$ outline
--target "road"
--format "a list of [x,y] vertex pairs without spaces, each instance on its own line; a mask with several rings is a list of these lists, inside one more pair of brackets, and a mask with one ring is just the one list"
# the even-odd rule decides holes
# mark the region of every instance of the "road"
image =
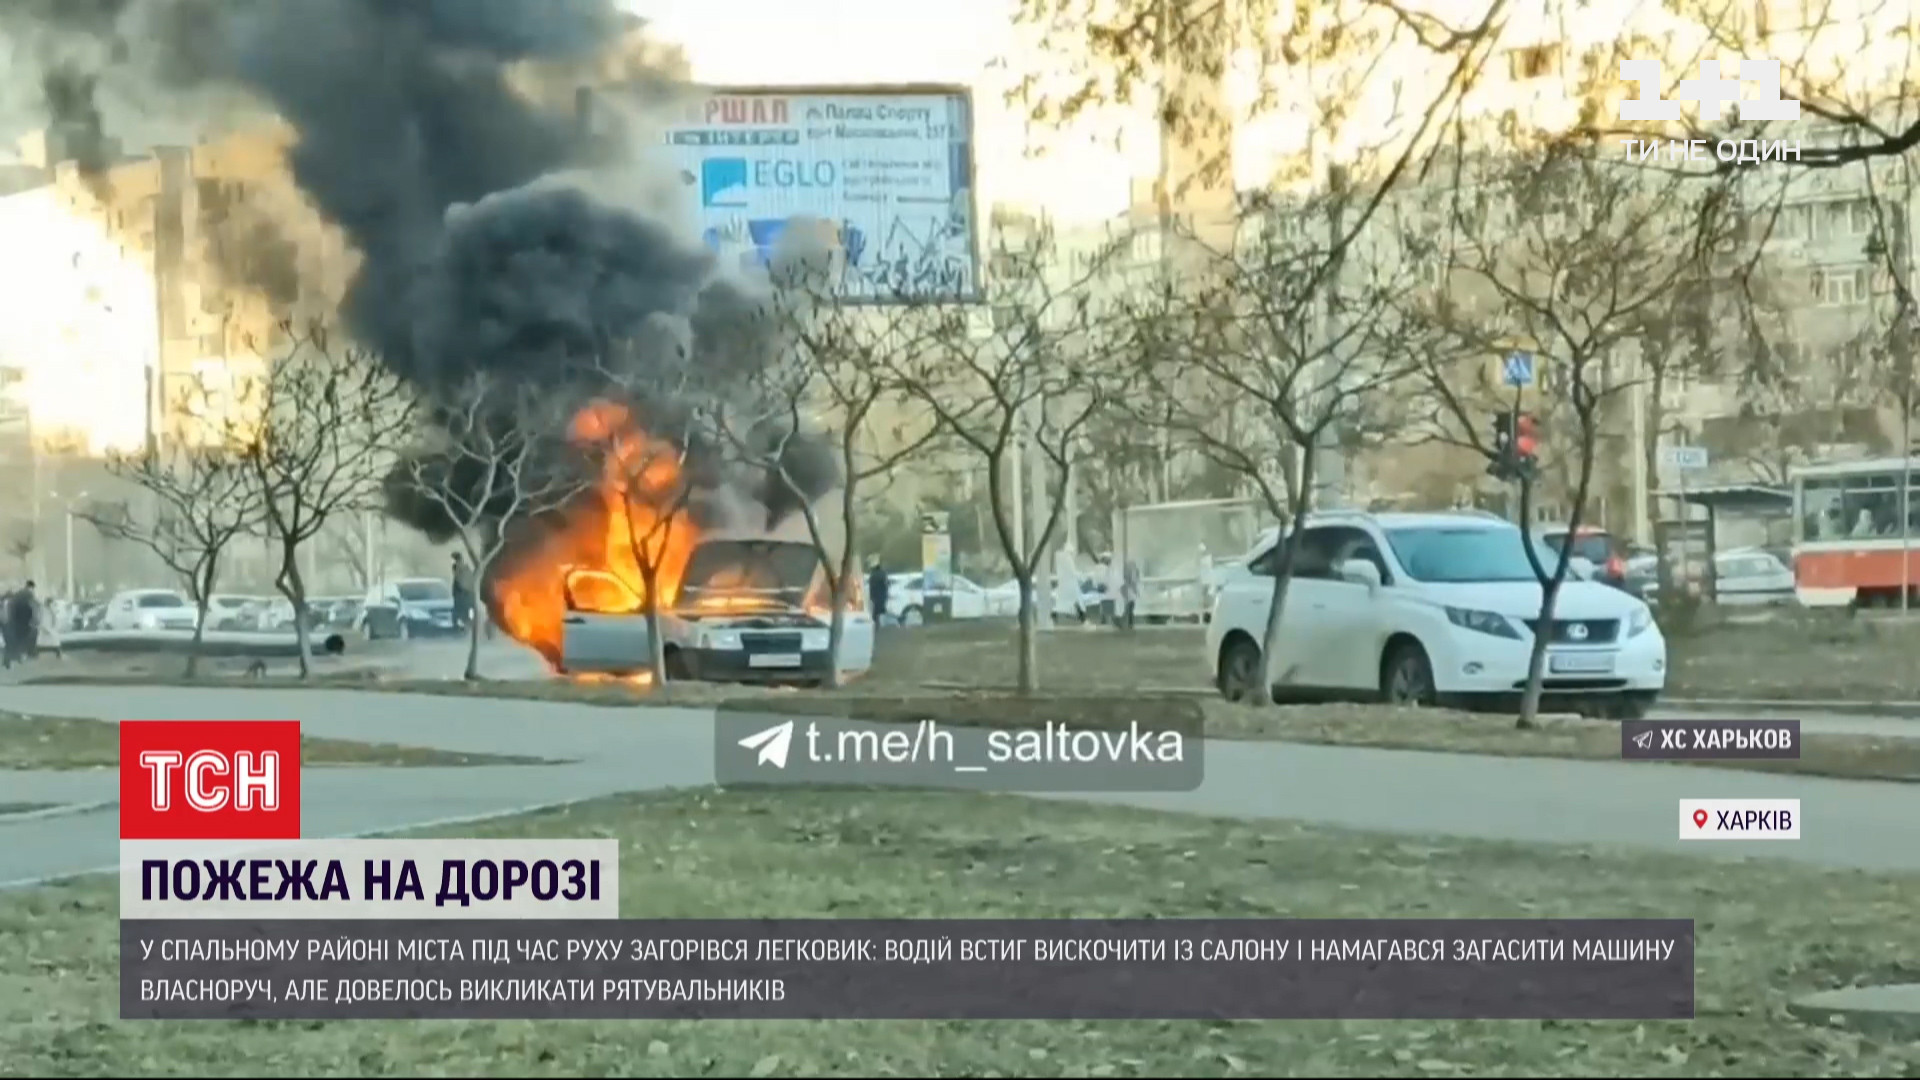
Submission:
[[[1209,754],[1205,783],[1193,792],[1050,796],[1251,819],[1288,819],[1379,831],[1532,842],[1616,845],[1708,856],[1766,855],[1831,867],[1920,871],[1920,785],[1856,782],[1666,765],[1487,757],[1272,743],[1235,743],[1232,752]],[[578,704],[337,690],[158,688],[16,686],[0,688],[0,709],[101,719],[299,719],[308,735],[464,751],[571,759],[568,765],[431,769],[312,768],[303,795],[307,835],[355,835],[484,816],[614,793],[709,785],[713,782],[712,712],[704,709],[623,709]],[[106,868],[116,860],[117,810],[0,824],[0,884]],[[1803,840],[1760,845],[1677,840],[1678,799],[1780,797],[1802,799]],[[116,774],[104,770],[55,781],[0,773],[0,794],[50,783],[66,784],[63,802],[113,799]]]

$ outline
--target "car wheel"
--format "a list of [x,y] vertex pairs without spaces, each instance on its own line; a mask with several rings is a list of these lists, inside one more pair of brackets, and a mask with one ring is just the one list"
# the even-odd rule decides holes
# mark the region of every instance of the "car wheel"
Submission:
[[924,621],[922,609],[917,605],[906,607],[899,619],[902,626],[921,626]]
[[1249,639],[1237,638],[1226,646],[1219,661],[1218,686],[1225,700],[1236,703],[1257,702],[1262,679],[1262,657],[1260,648]]
[[1413,642],[1404,642],[1394,647],[1387,655],[1381,668],[1381,696],[1387,704],[1414,706],[1432,706],[1438,700],[1430,662],[1423,648]]

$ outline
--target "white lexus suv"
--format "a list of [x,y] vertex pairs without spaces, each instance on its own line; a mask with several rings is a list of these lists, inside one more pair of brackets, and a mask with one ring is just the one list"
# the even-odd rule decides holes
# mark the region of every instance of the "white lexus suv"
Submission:
[[[1473,513],[1391,513],[1321,512],[1309,518],[1282,612],[1280,661],[1275,670],[1275,696],[1368,699],[1410,704],[1500,705],[1515,702],[1524,689],[1542,593],[1525,552],[1522,530],[1502,519]],[[1646,603],[1618,589],[1587,579],[1571,567],[1558,595],[1542,697],[1569,711],[1631,719],[1645,716],[1666,684],[1666,645]],[[1280,531],[1268,530],[1245,561],[1229,570],[1214,603],[1207,639],[1207,661],[1219,690],[1230,700],[1247,700],[1259,692],[1262,640],[1270,607],[1273,574],[1282,552]],[[1551,570],[1558,553],[1535,539],[1544,566]]]

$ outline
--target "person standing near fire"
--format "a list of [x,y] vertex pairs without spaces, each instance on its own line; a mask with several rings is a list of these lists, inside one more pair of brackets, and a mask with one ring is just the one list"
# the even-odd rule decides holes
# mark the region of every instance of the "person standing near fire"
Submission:
[[455,552],[452,557],[451,588],[453,596],[454,618],[457,625],[464,628],[470,625],[474,615],[474,578],[471,568],[466,562],[462,554]]
[[876,625],[882,625],[886,619],[890,583],[889,578],[878,558],[869,561],[867,584],[867,592],[873,618]]

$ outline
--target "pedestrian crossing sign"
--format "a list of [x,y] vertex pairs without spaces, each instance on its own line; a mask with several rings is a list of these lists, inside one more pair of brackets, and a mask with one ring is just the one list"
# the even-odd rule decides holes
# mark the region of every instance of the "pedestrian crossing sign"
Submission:
[[1531,353],[1517,350],[1506,354],[1502,367],[1504,384],[1510,387],[1519,388],[1531,385],[1534,380],[1534,358]]

